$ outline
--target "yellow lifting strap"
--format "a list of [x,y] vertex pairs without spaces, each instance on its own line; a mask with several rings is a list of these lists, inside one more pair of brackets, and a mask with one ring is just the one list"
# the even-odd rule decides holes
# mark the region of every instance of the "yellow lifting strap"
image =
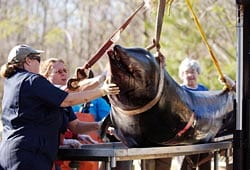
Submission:
[[173,0],[167,0],[168,10],[167,8],[168,14],[169,16],[170,14],[170,10]]
[[213,51],[208,42],[205,34],[202,28],[202,26],[201,26],[197,17],[195,14],[194,10],[192,9],[192,5],[191,5],[189,0],[186,0],[186,2],[190,11],[191,12],[194,19],[194,21],[201,36],[206,46],[213,61],[213,62],[215,65],[220,77],[219,78],[225,82],[225,79],[218,62]]

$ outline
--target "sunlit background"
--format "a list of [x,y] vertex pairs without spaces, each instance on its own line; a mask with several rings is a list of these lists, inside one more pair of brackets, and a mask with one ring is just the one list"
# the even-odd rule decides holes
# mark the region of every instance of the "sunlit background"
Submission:
[[[143,1],[135,0],[34,0],[0,0],[0,44],[1,48],[0,53],[0,64],[5,63],[9,50],[14,46],[21,43],[29,44],[35,48],[45,50],[43,58],[55,57],[64,59],[69,67],[71,76],[77,66],[81,66],[105,43],[115,30],[121,26],[126,19],[137,7]],[[198,31],[195,26],[193,19],[184,0],[174,0],[170,9],[170,15],[165,10],[165,13],[160,40],[161,50],[166,58],[166,68],[175,80],[179,82],[178,73],[178,67],[182,59],[188,56],[198,59],[202,67],[202,71],[199,82],[204,84],[212,90],[223,88],[218,79],[218,74],[213,63],[206,47],[202,41]],[[192,5],[205,32],[209,43],[215,53],[223,72],[224,73],[235,79],[236,69],[236,6],[235,1],[215,0],[191,0]],[[152,43],[155,33],[156,16],[158,1],[152,0],[149,8],[141,10],[123,32],[120,37],[117,44],[128,47],[145,47]],[[105,69],[107,62],[107,58],[105,54],[93,67],[96,73],[99,73]],[[0,98],[2,94],[3,79],[1,79],[0,86]]]

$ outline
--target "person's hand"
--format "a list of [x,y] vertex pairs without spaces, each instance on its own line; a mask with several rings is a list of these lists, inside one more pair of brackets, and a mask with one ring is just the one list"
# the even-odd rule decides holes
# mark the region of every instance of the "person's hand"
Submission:
[[75,74],[76,78],[80,79],[81,80],[87,78],[88,78],[88,77],[90,70],[91,69],[87,69],[83,67],[78,67],[77,69],[76,67]]
[[103,96],[108,95],[114,95],[119,94],[120,91],[118,86],[116,84],[112,83],[107,83],[107,82],[106,80],[100,89],[102,92]]
[[80,134],[79,133],[78,138],[81,142],[83,144],[98,144],[98,142],[91,138],[89,135]]
[[229,77],[226,75],[222,76],[224,77],[219,77],[219,79],[220,83],[224,85],[230,90],[236,91],[236,85],[235,81],[234,81]]
[[74,148],[80,148],[81,144],[78,140],[74,139],[64,139],[63,143],[64,145],[68,145]]

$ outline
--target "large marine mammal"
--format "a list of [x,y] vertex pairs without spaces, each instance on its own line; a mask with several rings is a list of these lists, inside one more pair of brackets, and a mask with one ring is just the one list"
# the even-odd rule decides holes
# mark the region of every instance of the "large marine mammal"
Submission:
[[149,52],[142,48],[126,48],[116,45],[112,50],[108,52],[110,67],[110,81],[118,85],[120,89],[120,95],[108,96],[111,103],[111,111],[110,116],[112,123],[115,127],[118,136],[123,143],[130,147],[147,147],[163,145],[194,144],[193,143],[205,142],[213,138],[219,131],[223,124],[223,120],[229,113],[233,111],[233,105],[234,93],[226,90],[222,91],[196,92],[185,91],[168,73],[165,69],[162,63]]

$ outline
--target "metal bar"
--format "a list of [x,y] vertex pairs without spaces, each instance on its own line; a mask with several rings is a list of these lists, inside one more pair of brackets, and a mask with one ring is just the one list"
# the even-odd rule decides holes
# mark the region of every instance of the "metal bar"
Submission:
[[110,161],[105,161],[105,170],[111,170],[111,166]]
[[116,167],[116,158],[115,157],[111,157],[111,166],[112,168]]
[[238,4],[237,7],[237,25],[236,29],[237,33],[237,50],[236,48],[237,66],[238,70],[237,71],[237,79],[236,84],[237,82],[236,89],[236,97],[237,106],[236,125],[236,130],[242,130],[242,112],[243,108],[242,104],[243,98],[243,17],[244,13],[243,11],[244,7],[242,5]]
[[128,148],[120,142],[108,143],[98,144],[86,145],[82,145],[81,149],[64,148],[60,148],[58,155],[58,160],[72,160],[79,161],[83,160],[88,161],[103,161],[106,163],[108,162],[110,167],[112,168],[116,165],[116,161],[122,161],[142,159],[149,159],[166,158],[175,156],[186,155],[190,155],[194,154],[211,152],[216,151],[223,149],[227,149],[232,147],[232,141],[224,141],[222,142],[218,142],[202,144],[189,145],[185,146],[174,146],[162,147],[140,148]]
[[226,160],[225,161],[226,165],[226,169],[230,168],[229,167],[229,159],[230,153],[230,149],[227,149],[225,155]]
[[243,91],[243,83],[244,85],[243,78],[243,30],[243,23],[244,9],[243,5],[238,2],[237,3],[236,16],[236,20],[237,28],[236,26],[237,42],[236,54],[237,64],[237,73],[236,84],[237,82],[236,89],[236,130],[234,134],[234,143],[233,145],[234,149],[233,156],[233,160],[238,160],[233,162],[233,169],[243,170],[243,142]]
[[214,170],[218,170],[218,151],[215,151],[214,154]]

